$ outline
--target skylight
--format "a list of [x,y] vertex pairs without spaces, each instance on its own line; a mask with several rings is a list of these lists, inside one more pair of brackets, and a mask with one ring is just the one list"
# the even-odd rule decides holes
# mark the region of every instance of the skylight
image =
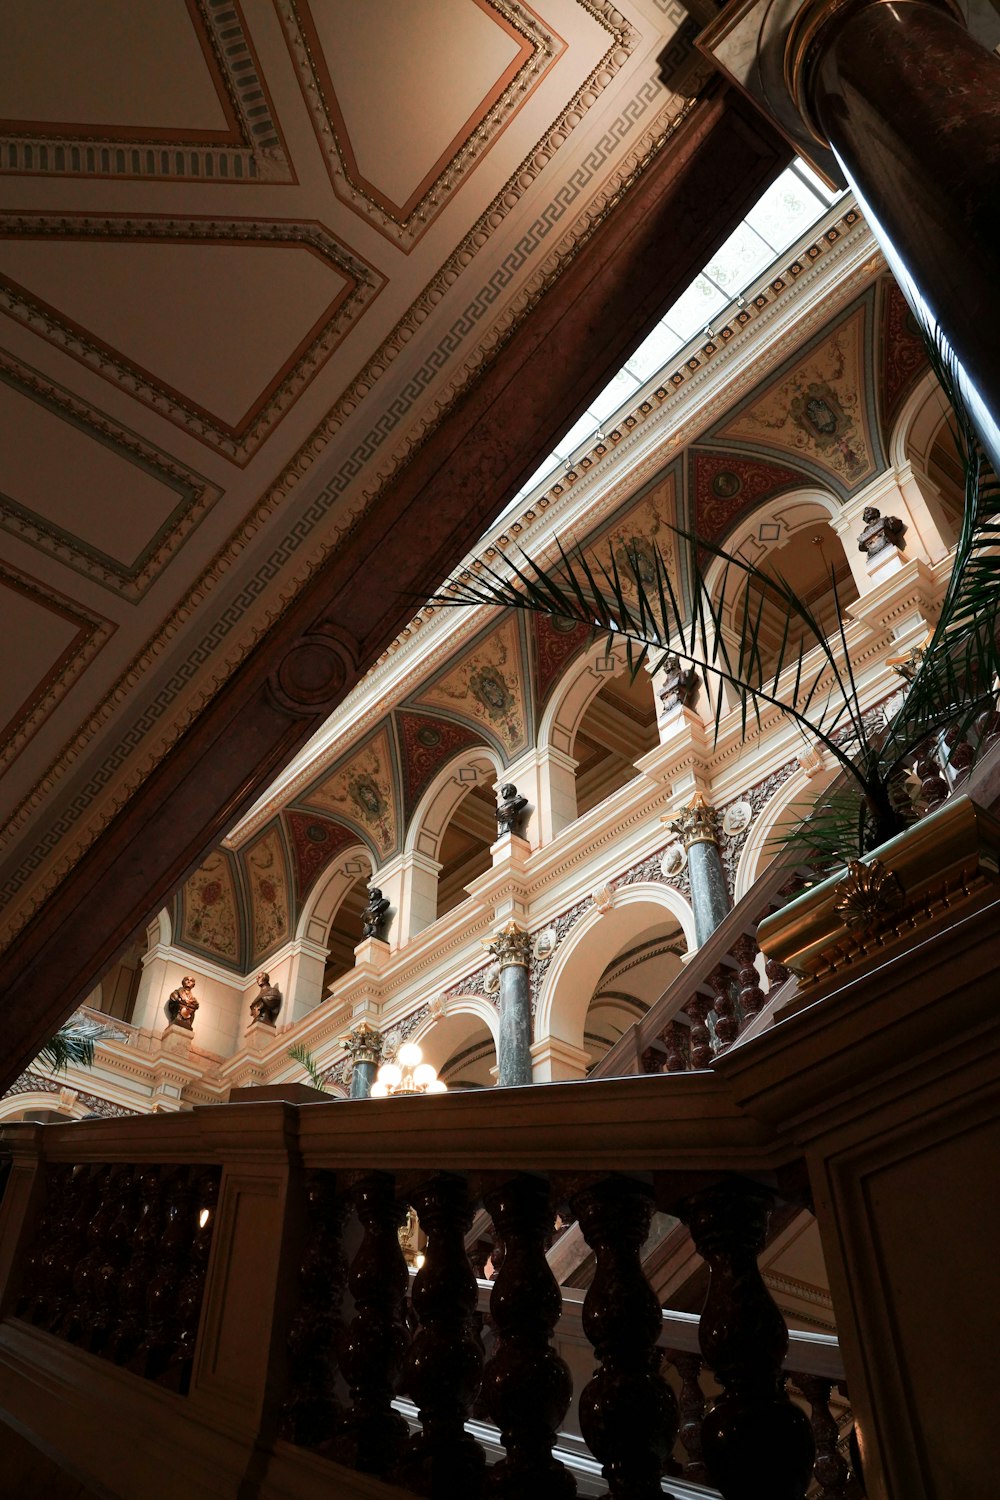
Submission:
[[706,333],[714,320],[767,271],[790,247],[828,213],[841,194],[830,191],[805,163],[798,159],[775,180],[672,307],[509,503],[494,526],[504,520],[523,500],[548,481],[580,451],[592,448],[606,425],[614,425],[610,419],[667,366],[693,337]]

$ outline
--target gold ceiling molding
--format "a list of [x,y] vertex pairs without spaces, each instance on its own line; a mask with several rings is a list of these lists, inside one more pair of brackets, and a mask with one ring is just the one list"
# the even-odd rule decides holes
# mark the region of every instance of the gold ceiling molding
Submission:
[[[53,589],[46,583],[10,565],[0,563],[0,586],[13,590],[37,606],[59,617],[76,628],[72,639],[35,685],[30,695],[5,725],[0,725],[0,769],[6,769],[18,756],[58,703],[66,694],[114,633],[116,627],[113,622]],[[16,643],[10,641],[7,648],[12,649]]]
[[112,418],[7,351],[0,348],[0,380],[155,477],[176,494],[177,501],[170,515],[132,564],[124,564],[0,492],[0,529],[17,537],[131,602],[138,602],[224,491],[137,433],[116,423]]
[[[358,166],[308,0],[276,0],[277,10],[311,121],[338,198],[407,252],[417,243],[529,96],[552,61],[565,50],[566,42],[544,27],[533,11],[517,0],[474,0],[502,29],[519,41],[516,57],[447,149],[448,160],[439,159],[403,205],[395,204],[363,175]],[[626,52],[634,45],[635,34],[621,15],[616,30],[598,16]],[[592,14],[611,12],[612,7],[599,0],[580,0]],[[601,84],[608,83],[620,64],[606,62]]]
[[247,463],[386,284],[386,278],[352,250],[341,244],[321,225],[290,220],[151,217],[24,214],[0,215],[0,239],[54,239],[66,242],[149,243],[181,245],[266,246],[287,250],[303,249],[321,258],[335,273],[341,288],[307,342],[277,372],[237,426],[229,425],[128,358],[11,279],[0,275],[0,310],[113,383],[162,416],[241,466]]
[[[380,468],[377,485],[361,493],[341,524],[331,523],[330,497],[322,492],[309,508],[309,526],[301,522],[266,561],[223,620],[195,647],[151,705],[136,716],[74,806],[73,815],[62,814],[0,888],[6,907],[0,947],[7,946],[67,874],[336,547],[347,538],[375,498],[446,415],[450,405],[488,359],[507,339],[685,120],[695,103],[669,98],[637,144],[574,219],[527,288],[505,311],[500,332],[491,344],[488,336],[457,378],[447,401],[419,422],[415,438],[404,438],[389,468]],[[368,392],[474,257],[491,218],[504,217],[522,194],[518,184],[534,168],[537,152],[525,160],[444,265],[396,325],[376,355],[220,549],[162,627],[143,646],[86,722],[74,733],[11,814],[1,836],[12,837],[25,826],[92,741],[130,697],[167,646],[226,575]],[[622,137],[648,102],[663,92],[653,80],[643,86],[641,99],[628,102],[619,121]],[[305,534],[322,524],[322,542],[310,555],[296,555]],[[485,306],[494,307],[493,281],[481,294]],[[554,204],[540,211],[539,220],[550,220]],[[595,8],[619,15],[601,0],[594,0]],[[575,95],[559,120],[579,106]],[[198,675],[210,659],[212,672]],[[266,586],[256,586],[266,573]]]
[[227,131],[127,126],[84,125],[69,121],[41,122],[0,118],[0,174],[190,181],[228,185],[296,182],[264,77],[237,0],[187,0],[187,10],[227,122]]

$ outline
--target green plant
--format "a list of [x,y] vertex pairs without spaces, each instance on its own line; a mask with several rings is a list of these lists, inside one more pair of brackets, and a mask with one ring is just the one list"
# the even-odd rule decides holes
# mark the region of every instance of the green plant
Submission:
[[68,1024],[57,1032],[38,1054],[38,1060],[54,1072],[65,1071],[69,1066],[92,1067],[95,1057],[95,1043],[99,1036],[91,1031],[83,1032]]
[[301,1065],[305,1070],[314,1087],[323,1092],[327,1092],[325,1081],[314,1056],[303,1044],[297,1043],[288,1049],[288,1056]]
[[[752,717],[760,728],[761,710],[773,707],[825,748],[844,774],[818,804],[783,830],[783,840],[804,846],[817,870],[861,857],[905,829],[918,813],[905,787],[915,761],[945,734],[968,744],[971,757],[986,743],[981,721],[993,715],[995,683],[1000,667],[996,544],[1000,535],[1000,485],[984,459],[943,359],[937,369],[955,410],[966,477],[966,513],[942,610],[900,705],[886,722],[877,723],[864,711],[853,671],[834,569],[830,579],[837,622],[831,635],[789,580],[678,527],[673,531],[687,549],[679,577],[673,577],[659,548],[636,541],[608,557],[607,564],[590,562],[582,547],[558,547],[558,559],[550,565],[521,552],[521,562],[506,558],[508,574],[483,562],[451,581],[433,603],[519,609],[582,623],[624,645],[633,678],[648,661],[654,670],[672,656],[698,669],[713,687],[714,733],[718,736],[729,686],[737,701],[743,738]],[[765,648],[765,617],[779,637],[776,653]],[[719,559],[723,576],[710,587],[707,569]],[[739,598],[724,629],[724,600]]]

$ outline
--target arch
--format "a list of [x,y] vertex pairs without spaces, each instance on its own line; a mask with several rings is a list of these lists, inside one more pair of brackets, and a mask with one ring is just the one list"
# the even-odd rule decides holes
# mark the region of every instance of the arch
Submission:
[[678,930],[689,953],[696,947],[693,911],[683,896],[671,887],[653,882],[639,882],[615,890],[612,907],[602,912],[595,905],[578,921],[560,946],[543,983],[538,1002],[535,1025],[535,1042],[553,1037],[579,1048],[584,1048],[585,1022],[596,985],[611,961],[629,944],[671,921]]
[[82,1119],[88,1110],[78,1102],[68,1107],[61,1104],[59,1094],[44,1090],[31,1090],[0,1098],[0,1122],[11,1122],[18,1119],[22,1119],[27,1112],[42,1110],[57,1114],[65,1121]]
[[748,892],[770,863],[777,851],[768,845],[775,829],[794,803],[799,802],[815,803],[837,776],[839,768],[835,763],[811,776],[801,769],[790,777],[767,802],[752,823],[737,864],[734,898],[737,902]]
[[369,880],[374,870],[374,863],[370,849],[366,843],[360,841],[343,850],[318,880],[308,896],[298,920],[295,935],[296,939],[306,939],[326,947],[329,931],[344,897],[362,875]]
[[157,945],[170,946],[172,942],[172,921],[168,910],[164,908],[152,920],[146,928],[147,944],[147,953],[152,951]]
[[928,370],[906,398],[894,423],[889,444],[889,456],[892,467],[898,471],[915,461],[923,467],[941,427],[947,420],[950,414],[949,404],[942,388],[933,372]]
[[483,743],[463,748],[443,764],[420,798],[408,824],[403,852],[418,852],[438,862],[444,835],[458,805],[474,787],[502,777],[504,766],[497,751]]
[[493,1080],[488,1071],[496,1067],[499,1042],[499,1019],[495,1007],[484,997],[476,995],[449,997],[445,1012],[436,1016],[429,1016],[414,1032],[411,1039],[421,1046],[425,1061],[432,1063],[442,1078],[452,1086],[471,1067],[467,1056],[473,1049],[491,1054],[485,1060],[478,1056],[471,1064],[472,1070],[486,1075],[475,1081],[482,1086],[492,1086]]
[[955,442],[954,416],[939,383],[932,372],[928,372],[905,401],[894,426],[890,447],[891,458],[898,481],[912,507],[912,498],[904,487],[911,477],[945,548],[953,546],[960,532],[965,500],[965,475]]
[[[767,558],[807,527],[814,528],[818,524],[831,526],[839,516],[842,507],[832,495],[817,487],[811,486],[785,492],[764,502],[742,518],[726,539],[726,551],[759,568],[765,565]],[[722,558],[713,558],[705,571],[705,583],[713,602],[718,603],[726,576],[726,564]],[[731,589],[729,601],[723,601],[723,622],[731,626],[733,608],[742,594],[742,588]],[[833,537],[846,562],[850,562],[840,537]]]
[[574,657],[551,693],[539,726],[537,745],[539,749],[551,747],[571,755],[578,728],[591,702],[608,680],[618,676],[626,670],[625,648],[619,646],[609,653],[607,637],[602,636],[581,653]]

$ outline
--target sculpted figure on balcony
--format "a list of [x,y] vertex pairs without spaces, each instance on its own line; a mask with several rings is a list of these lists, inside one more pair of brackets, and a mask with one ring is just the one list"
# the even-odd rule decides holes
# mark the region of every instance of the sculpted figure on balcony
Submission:
[[662,713],[666,714],[679,706],[690,708],[696,699],[700,683],[698,675],[694,668],[683,662],[675,654],[671,654],[664,659],[661,669],[661,685],[658,693]]
[[883,517],[878,507],[870,506],[864,509],[862,516],[865,526],[858,539],[858,549],[870,558],[875,557],[890,545],[900,549],[904,546],[903,535],[906,529],[905,524],[898,518],[889,516]]
[[273,1026],[279,1013],[283,998],[280,989],[270,983],[269,973],[263,971],[255,977],[259,987],[259,994],[251,1001],[250,1011],[252,1019]]
[[499,837],[509,833],[516,836],[521,834],[526,809],[528,808],[528,799],[518,794],[516,786],[509,782],[500,787],[500,801],[497,806],[496,813]]
[[194,994],[195,978],[191,976],[183,976],[180,985],[168,996],[167,1011],[170,1023],[191,1030],[195,1014],[199,1008],[199,1002]]
[[390,902],[384,898],[380,888],[372,887],[369,892],[369,901],[362,914],[364,938],[372,938],[384,941],[390,910]]

